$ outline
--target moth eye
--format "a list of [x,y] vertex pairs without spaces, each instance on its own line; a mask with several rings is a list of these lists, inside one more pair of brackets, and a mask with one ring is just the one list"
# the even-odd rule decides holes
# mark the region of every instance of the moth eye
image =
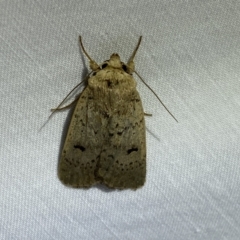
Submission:
[[122,66],[122,68],[126,73],[127,71],[127,67],[124,63]]
[[109,64],[105,63],[102,65],[102,69],[106,68],[108,65]]

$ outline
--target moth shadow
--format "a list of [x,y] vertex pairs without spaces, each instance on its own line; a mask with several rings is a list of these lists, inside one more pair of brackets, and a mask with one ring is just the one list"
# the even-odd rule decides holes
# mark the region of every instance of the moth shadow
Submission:
[[110,188],[105,185],[101,184],[97,184],[93,186],[90,188],[95,188],[102,191],[107,193],[109,192],[120,191],[117,189]]
[[159,138],[155,133],[151,131],[146,127],[146,131],[150,133],[149,134],[155,138],[156,139],[158,139],[156,140],[160,142],[161,140]]

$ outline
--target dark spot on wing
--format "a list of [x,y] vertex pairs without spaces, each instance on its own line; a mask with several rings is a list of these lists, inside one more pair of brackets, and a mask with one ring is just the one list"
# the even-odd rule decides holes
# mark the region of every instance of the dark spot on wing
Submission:
[[85,147],[84,147],[80,145],[74,145],[74,148],[80,149],[83,153],[85,151]]
[[135,151],[137,152],[138,150],[138,148],[133,148],[135,147],[132,148],[127,150],[128,155],[129,154]]

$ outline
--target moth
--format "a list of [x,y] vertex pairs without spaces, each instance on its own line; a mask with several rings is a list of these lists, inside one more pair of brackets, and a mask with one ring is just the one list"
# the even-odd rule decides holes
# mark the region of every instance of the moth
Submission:
[[90,57],[83,46],[80,35],[79,39],[82,50],[90,61],[90,67],[92,71],[88,77],[86,86],[80,95],[73,113],[63,148],[58,167],[58,175],[60,180],[66,185],[78,188],[87,188],[98,183],[102,183],[111,188],[122,189],[135,189],[140,187],[144,184],[146,176],[146,143],[145,130],[144,113],[140,97],[136,87],[136,82],[132,75],[134,71],[134,64],[133,60],[140,44],[142,37],[140,37],[138,43],[127,64],[123,63],[117,53],[113,53],[108,60],[99,65]]
[[66,185],[78,188],[86,188],[99,183],[104,184],[110,188],[123,189],[136,189],[144,185],[146,174],[146,147],[145,126],[144,113],[140,97],[136,87],[136,82],[132,75],[134,71],[134,58],[140,44],[142,37],[140,37],[138,43],[133,52],[127,64],[123,63],[117,53],[113,53],[108,60],[99,65],[90,57],[83,46],[80,35],[79,39],[82,50],[89,60],[91,71],[87,78],[87,84],[78,99],[71,120],[59,163],[58,170],[59,179]]

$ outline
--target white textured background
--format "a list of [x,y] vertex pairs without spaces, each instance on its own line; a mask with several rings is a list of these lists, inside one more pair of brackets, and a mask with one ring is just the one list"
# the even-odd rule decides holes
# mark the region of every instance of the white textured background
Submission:
[[[0,239],[144,239],[240,239],[240,233],[240,105],[240,2],[232,0],[180,1],[123,0],[119,1],[101,0],[70,1],[56,0],[0,0],[0,7],[0,141]],[[83,36],[84,44],[90,55],[99,63],[109,58],[111,53],[118,52],[123,61],[127,60],[135,46],[139,36],[143,34],[143,41],[135,59],[136,69],[161,98],[180,123],[175,122],[159,103],[153,94],[138,80],[138,89],[141,94],[145,111],[154,115],[146,118],[147,144],[147,179],[144,187],[136,191],[110,191],[101,187],[93,187],[88,190],[66,188],[57,178],[57,165],[64,132],[68,121],[68,112],[56,113],[40,132],[39,130],[49,116],[51,108],[55,107],[74,86],[82,80],[88,66],[88,62],[81,52],[78,43],[78,34]]]

